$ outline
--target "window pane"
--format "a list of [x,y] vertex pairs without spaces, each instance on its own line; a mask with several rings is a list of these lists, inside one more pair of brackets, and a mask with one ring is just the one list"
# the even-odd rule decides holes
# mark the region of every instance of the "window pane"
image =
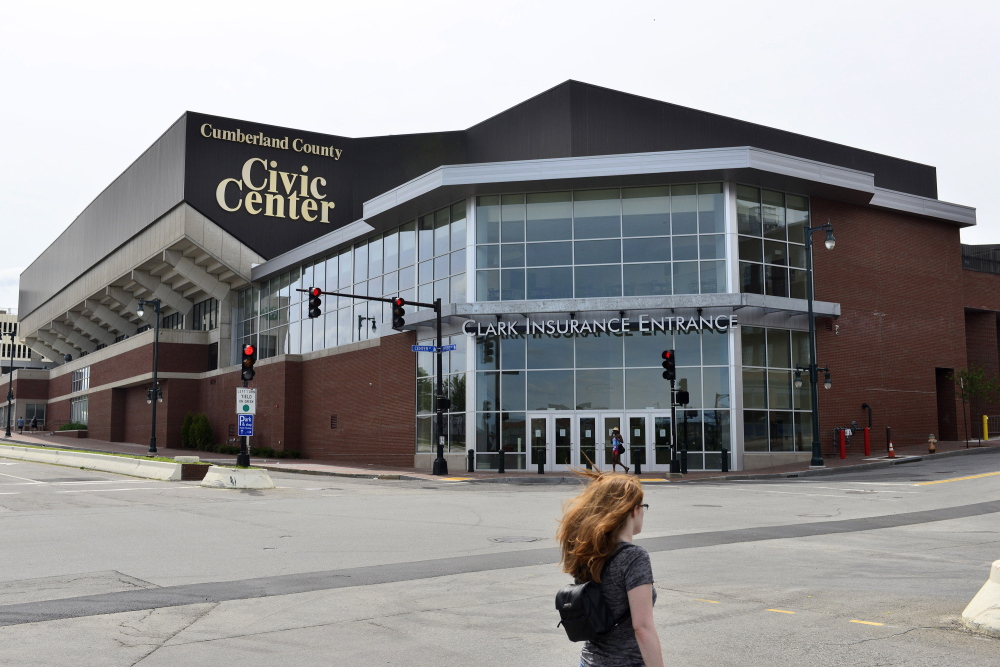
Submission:
[[772,412],[768,412],[769,418],[770,442],[770,451],[794,451],[794,440],[792,418],[792,412]]
[[684,234],[694,234],[698,232],[697,215],[698,204],[695,185],[679,185],[671,187],[672,231],[673,235]]
[[764,237],[782,241],[786,240],[784,198],[782,193],[765,190],[761,190],[762,205],[761,212]]
[[645,236],[666,236],[670,234],[670,210],[669,187],[662,187],[632,188],[622,190],[622,204],[623,210],[622,231],[624,237]]
[[416,255],[415,251],[416,245],[416,240],[415,223],[411,222],[401,226],[399,233],[399,266],[404,267],[414,264],[416,260]]
[[523,195],[503,195],[502,200],[502,210],[501,237],[503,242],[513,242],[524,241],[525,235],[525,208]]
[[427,260],[432,258],[434,253],[434,214],[428,214],[418,219],[418,260],[422,261]]
[[422,285],[433,281],[434,277],[433,273],[434,271],[434,262],[430,260],[422,262],[418,265],[418,283]]
[[813,438],[812,427],[812,414],[808,412],[796,412],[794,415],[794,435],[796,451],[811,451]]
[[624,336],[620,335],[601,333],[579,335],[576,339],[576,368],[620,368],[623,364],[623,344]]
[[478,301],[496,301],[500,300],[500,272],[496,270],[483,271],[481,270],[476,272],[476,297]]
[[466,274],[462,273],[462,274],[455,275],[450,278],[451,284],[451,298],[453,302],[464,302],[468,300],[467,291]]
[[498,268],[500,265],[500,246],[496,245],[480,245],[476,247],[477,268]]
[[789,269],[789,294],[791,298],[803,299],[807,299],[807,273],[803,270]]
[[698,259],[698,236],[675,236],[673,239],[673,261],[694,260]]
[[724,205],[723,188],[721,182],[712,184],[698,184],[699,229],[700,233],[724,233]]
[[621,263],[621,240],[592,241],[578,241],[574,244],[575,264],[579,265],[584,264]]
[[749,409],[767,409],[766,372],[764,369],[754,369],[744,367],[742,371],[743,381],[743,394],[744,408]]
[[535,334],[527,337],[527,360],[529,369],[574,368],[574,339],[570,337],[554,336]]
[[464,200],[451,206],[451,250],[457,250],[466,247],[467,241],[467,233],[466,208]]
[[476,224],[477,231],[476,236],[476,244],[489,243],[498,243],[500,239],[500,198],[496,196],[485,196],[477,198]]
[[740,262],[740,286],[741,292],[746,293],[763,294],[763,267],[759,264],[753,264],[745,262]]
[[788,236],[788,240],[795,243],[804,244],[804,229],[809,223],[809,198],[794,195],[785,195]]
[[606,409],[622,409],[624,400],[623,369],[588,370],[580,370],[576,372],[576,409],[581,410]]
[[701,277],[701,294],[723,293],[726,292],[726,263],[723,261],[704,261],[700,263]]
[[703,362],[706,366],[715,365],[727,365],[729,362],[728,352],[729,332],[705,331],[702,335]]
[[451,248],[450,239],[450,222],[449,209],[445,208],[439,210],[434,213],[434,255],[436,256],[449,252]]
[[433,262],[434,266],[434,278],[439,279],[447,277],[451,274],[450,267],[450,255],[446,254],[436,257]]
[[760,195],[758,189],[738,184],[737,189],[737,220],[739,233],[756,236],[762,236],[760,205]]
[[701,334],[693,332],[685,333],[678,332],[674,336],[674,347],[676,354],[676,365],[679,367],[686,367],[699,366],[701,363]]
[[809,337],[807,331],[791,331],[791,345],[792,367],[800,366],[803,367],[808,367],[810,363],[809,354]]
[[698,294],[700,281],[698,262],[678,262],[673,265],[673,290],[675,295],[684,294]]
[[765,282],[765,291],[766,295],[785,297],[789,296],[788,287],[788,269],[780,266],[769,266],[764,266]]
[[622,266],[617,264],[609,265],[581,266],[575,267],[575,294],[576,298],[601,297],[616,297],[622,295]]
[[752,237],[739,236],[739,259],[752,262],[763,262],[763,243],[761,239]]
[[703,374],[704,382],[703,386],[704,396],[704,400],[702,405],[706,408],[730,408],[731,404],[730,400],[729,371],[728,367],[716,367],[712,368],[703,368]]
[[527,266],[541,266],[564,265],[572,264],[573,260],[573,253],[572,243],[568,242],[563,242],[559,243],[531,243],[526,245],[526,262]]
[[501,246],[501,265],[504,267],[523,267],[525,264],[525,246],[522,244],[505,244]]
[[574,192],[574,238],[580,239],[593,238],[615,238],[621,236],[621,201],[617,188],[608,190],[580,191]]
[[368,247],[366,242],[362,242],[355,245],[354,252],[354,282],[356,283],[367,279],[368,275]]
[[501,300],[521,300],[525,299],[525,274],[524,269],[505,269],[501,271]]
[[411,265],[399,270],[399,290],[405,290],[415,287],[415,281],[416,267]]
[[446,278],[434,282],[433,299],[441,299],[442,303],[450,303],[450,298],[449,290],[450,286],[450,280]]
[[764,452],[768,451],[768,414],[766,411],[744,410],[744,450],[750,452]]
[[757,327],[740,327],[742,342],[742,362],[743,366],[756,366],[761,367],[766,366],[765,355],[765,329]]
[[790,331],[782,329],[766,329],[767,345],[767,366],[774,368],[791,368],[791,362],[789,336]]
[[671,261],[671,242],[670,237],[658,237],[656,238],[626,239],[622,241],[624,262],[645,262],[656,261],[660,262]]
[[461,249],[451,253],[451,260],[450,264],[451,268],[451,274],[464,273],[466,270],[466,249]]
[[558,371],[532,371],[528,372],[527,393],[527,410],[544,410],[548,409],[565,410],[573,409],[574,401],[574,375],[572,370],[562,370]]
[[526,404],[525,381],[527,373],[523,371],[504,371],[501,375],[501,410],[506,411],[513,411],[524,410]]
[[500,381],[500,371],[476,372],[476,400],[475,409],[479,411],[490,411],[498,409],[499,405]]
[[767,263],[785,266],[788,262],[787,253],[787,244],[783,242],[778,241],[764,240],[764,261]]
[[377,276],[383,274],[383,240],[381,235],[375,235],[369,242],[369,276]]
[[723,449],[731,449],[730,440],[730,412],[719,410],[706,410],[704,413],[704,424],[705,446],[705,451],[720,451]]
[[699,250],[701,259],[725,259],[725,235],[718,235],[699,236]]
[[667,295],[671,294],[671,266],[668,262],[660,264],[626,264],[623,268],[624,277],[623,286],[625,296]]
[[669,409],[670,405],[669,396],[669,384],[662,377],[662,368],[658,367],[654,369],[626,369],[626,392],[626,400],[625,409]]
[[509,336],[500,339],[502,367],[506,370],[511,369],[522,369],[526,368],[526,336]]
[[645,333],[631,332],[624,336],[625,341],[626,367],[657,367],[662,374],[660,367],[662,361],[661,354],[664,350],[673,348],[672,335],[658,331],[654,333]]
[[539,193],[527,195],[527,221],[526,240],[531,241],[542,241],[568,239],[572,238],[572,204],[569,192],[563,193]]
[[788,264],[793,267],[805,269],[805,250],[804,246],[790,244],[787,246],[788,254]]

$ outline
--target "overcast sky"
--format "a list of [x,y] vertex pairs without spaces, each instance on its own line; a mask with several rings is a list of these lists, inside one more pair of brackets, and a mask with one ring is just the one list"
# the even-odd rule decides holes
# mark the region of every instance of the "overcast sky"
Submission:
[[6,2],[0,22],[0,62],[3,86],[0,188],[4,257],[0,265],[0,306],[16,306],[18,274],[71,223],[80,212],[186,110],[346,136],[363,136],[463,129],[570,78],[936,166],[940,199],[978,208],[978,226],[961,234],[966,243],[1000,243],[1000,207],[989,157],[1000,150],[997,128],[999,3],[902,1],[774,2],[561,1],[453,2],[442,0],[325,2],[174,0],[165,3],[97,2]]

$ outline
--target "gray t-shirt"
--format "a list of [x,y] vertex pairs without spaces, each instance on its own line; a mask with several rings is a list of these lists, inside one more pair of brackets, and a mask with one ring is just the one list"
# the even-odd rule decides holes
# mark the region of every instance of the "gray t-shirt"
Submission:
[[[602,593],[615,618],[619,618],[629,610],[628,591],[643,585],[654,583],[649,555],[643,547],[622,541],[622,549],[605,568],[602,577]],[[584,667],[643,667],[644,663],[630,619],[626,619],[601,640],[585,643],[581,656],[581,662]],[[654,587],[652,594],[654,605],[656,600],[656,591]]]

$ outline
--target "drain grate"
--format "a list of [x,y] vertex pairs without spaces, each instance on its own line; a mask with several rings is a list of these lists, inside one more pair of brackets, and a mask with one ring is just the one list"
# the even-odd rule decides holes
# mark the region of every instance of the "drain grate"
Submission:
[[506,537],[502,537],[490,538],[491,541],[499,543],[525,543],[538,541],[542,538],[523,536],[508,536]]

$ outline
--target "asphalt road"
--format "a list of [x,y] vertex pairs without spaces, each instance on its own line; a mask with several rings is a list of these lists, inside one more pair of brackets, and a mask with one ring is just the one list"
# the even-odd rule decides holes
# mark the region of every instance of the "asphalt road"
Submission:
[[[276,490],[253,492],[202,489],[192,483],[163,483],[77,469],[0,460],[0,665],[265,665],[576,665],[579,649],[555,626],[554,593],[563,583],[552,538],[562,503],[580,487],[373,480],[275,474]],[[1000,642],[966,633],[957,622],[960,612],[987,578],[989,564],[1000,557],[1000,455],[990,453],[910,464],[867,473],[763,482],[646,484],[649,511],[639,540],[651,553],[659,596],[655,614],[669,665],[997,665]]]

